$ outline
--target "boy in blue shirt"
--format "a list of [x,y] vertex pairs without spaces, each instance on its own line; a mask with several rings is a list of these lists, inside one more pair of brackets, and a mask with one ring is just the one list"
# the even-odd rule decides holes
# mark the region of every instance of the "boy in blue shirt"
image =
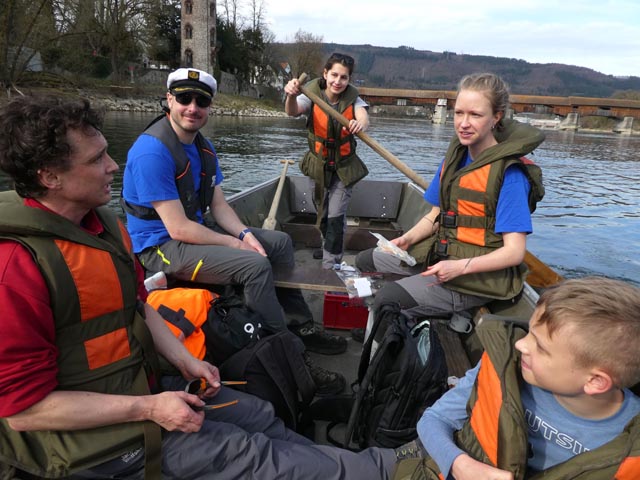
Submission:
[[640,356],[636,353],[640,334],[640,289],[620,281],[594,277],[566,281],[543,292],[530,321],[527,335],[509,323],[487,320],[477,329],[485,351],[478,366],[468,372],[458,385],[426,411],[418,424],[419,438],[431,458],[422,462],[425,478],[484,479],[544,478],[549,479],[640,479],[640,399],[628,388],[640,382]]

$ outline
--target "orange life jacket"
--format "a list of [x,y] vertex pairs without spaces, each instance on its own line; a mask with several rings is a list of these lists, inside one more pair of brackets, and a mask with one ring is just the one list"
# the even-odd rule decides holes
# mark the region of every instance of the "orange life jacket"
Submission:
[[[206,289],[188,288],[174,288],[166,290],[155,290],[150,293],[147,299],[147,303],[156,309],[164,318],[167,325],[177,338],[183,339],[183,344],[192,355],[201,360],[206,356],[205,335],[200,326],[206,321],[211,303],[218,295]],[[162,306],[174,315],[163,315],[165,311]]]
[[[307,120],[309,150],[301,162],[301,171],[323,187],[329,185],[329,178],[335,173],[345,186],[351,186],[368,174],[366,167],[356,153],[356,141],[353,135],[338,122],[326,113],[317,104],[312,104],[312,108]],[[346,89],[341,95],[336,110],[348,119],[355,119],[355,104],[359,94],[355,87],[348,85]],[[325,92],[319,87],[318,79],[313,79],[307,86],[308,90],[321,98]]]

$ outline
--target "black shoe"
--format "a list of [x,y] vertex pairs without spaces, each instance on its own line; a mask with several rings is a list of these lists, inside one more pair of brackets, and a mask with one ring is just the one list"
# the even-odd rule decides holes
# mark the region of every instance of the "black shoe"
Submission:
[[307,350],[316,353],[327,355],[334,355],[344,353],[347,349],[347,342],[345,338],[336,335],[332,335],[316,328],[309,323],[292,330],[303,342]]
[[365,330],[364,328],[353,328],[355,329],[351,329],[351,336],[353,340],[357,342],[362,343],[364,342]]
[[425,458],[427,455],[427,453],[419,438],[416,439],[403,445],[394,449],[396,456],[396,461],[399,462],[406,459],[417,458]]
[[317,260],[323,258],[323,250],[321,249],[317,249],[313,251],[313,258]]
[[345,378],[339,373],[329,371],[315,364],[311,359],[308,353],[304,351],[304,361],[316,386],[316,396],[325,396],[338,394],[344,391],[346,383]]

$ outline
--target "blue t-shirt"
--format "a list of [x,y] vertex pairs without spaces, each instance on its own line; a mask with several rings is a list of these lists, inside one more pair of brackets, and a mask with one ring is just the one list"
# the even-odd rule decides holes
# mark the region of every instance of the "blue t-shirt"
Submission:
[[[499,234],[508,233],[532,233],[531,215],[528,204],[528,198],[531,185],[519,166],[513,165],[506,169],[497,204],[495,233]],[[424,199],[432,205],[439,206],[439,195],[440,177],[444,159],[439,166],[433,180],[424,194]],[[468,152],[460,168],[464,167],[473,161]]]
[[[528,440],[531,447],[531,453],[527,464],[532,473],[546,469],[563,462],[578,454],[595,449],[610,441],[621,433],[628,422],[640,413],[640,398],[627,389],[623,390],[624,400],[620,410],[610,417],[598,420],[591,420],[576,416],[561,406],[551,392],[522,382],[521,399],[528,431]],[[455,387],[447,392],[431,407],[425,411],[417,426],[419,436],[424,446],[447,478],[453,462],[458,455],[464,453],[453,441],[454,432],[461,429],[468,417],[466,407],[480,367],[480,362],[476,367],[468,371]]]
[[[175,163],[168,149],[160,140],[150,135],[141,134],[129,150],[123,178],[123,195],[126,201],[137,205],[153,208],[150,202],[180,199],[175,180],[176,174]],[[161,220],[142,220],[127,213],[127,227],[133,243],[134,252],[138,253],[149,247],[160,245],[171,239],[167,230]],[[195,143],[182,145],[190,161],[196,195],[199,195],[200,183],[201,160]],[[215,186],[219,185],[224,179],[216,158],[215,175]],[[202,224],[202,212],[198,211],[197,215],[198,221]],[[212,143],[208,141],[211,150],[215,153]]]

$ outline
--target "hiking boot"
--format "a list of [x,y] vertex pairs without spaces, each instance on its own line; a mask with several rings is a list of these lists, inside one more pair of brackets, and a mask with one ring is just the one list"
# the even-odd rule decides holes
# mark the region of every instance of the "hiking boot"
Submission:
[[352,328],[350,332],[351,336],[353,340],[359,343],[363,343],[364,342],[365,332],[365,328]]
[[315,327],[312,322],[308,323],[296,328],[291,328],[292,332],[298,336],[303,342],[307,350],[311,352],[327,355],[334,355],[344,353],[347,349],[347,342],[345,338],[335,335],[330,334]]
[[425,458],[427,455],[427,453],[419,438],[416,439],[403,445],[394,449],[396,456],[396,461],[399,462],[406,459],[419,458]]
[[323,258],[323,250],[321,249],[315,249],[312,254],[313,258],[314,259],[318,260]]
[[339,394],[344,390],[346,383],[345,379],[340,373],[328,371],[314,363],[308,353],[304,351],[304,361],[316,386],[316,396],[325,396]]

